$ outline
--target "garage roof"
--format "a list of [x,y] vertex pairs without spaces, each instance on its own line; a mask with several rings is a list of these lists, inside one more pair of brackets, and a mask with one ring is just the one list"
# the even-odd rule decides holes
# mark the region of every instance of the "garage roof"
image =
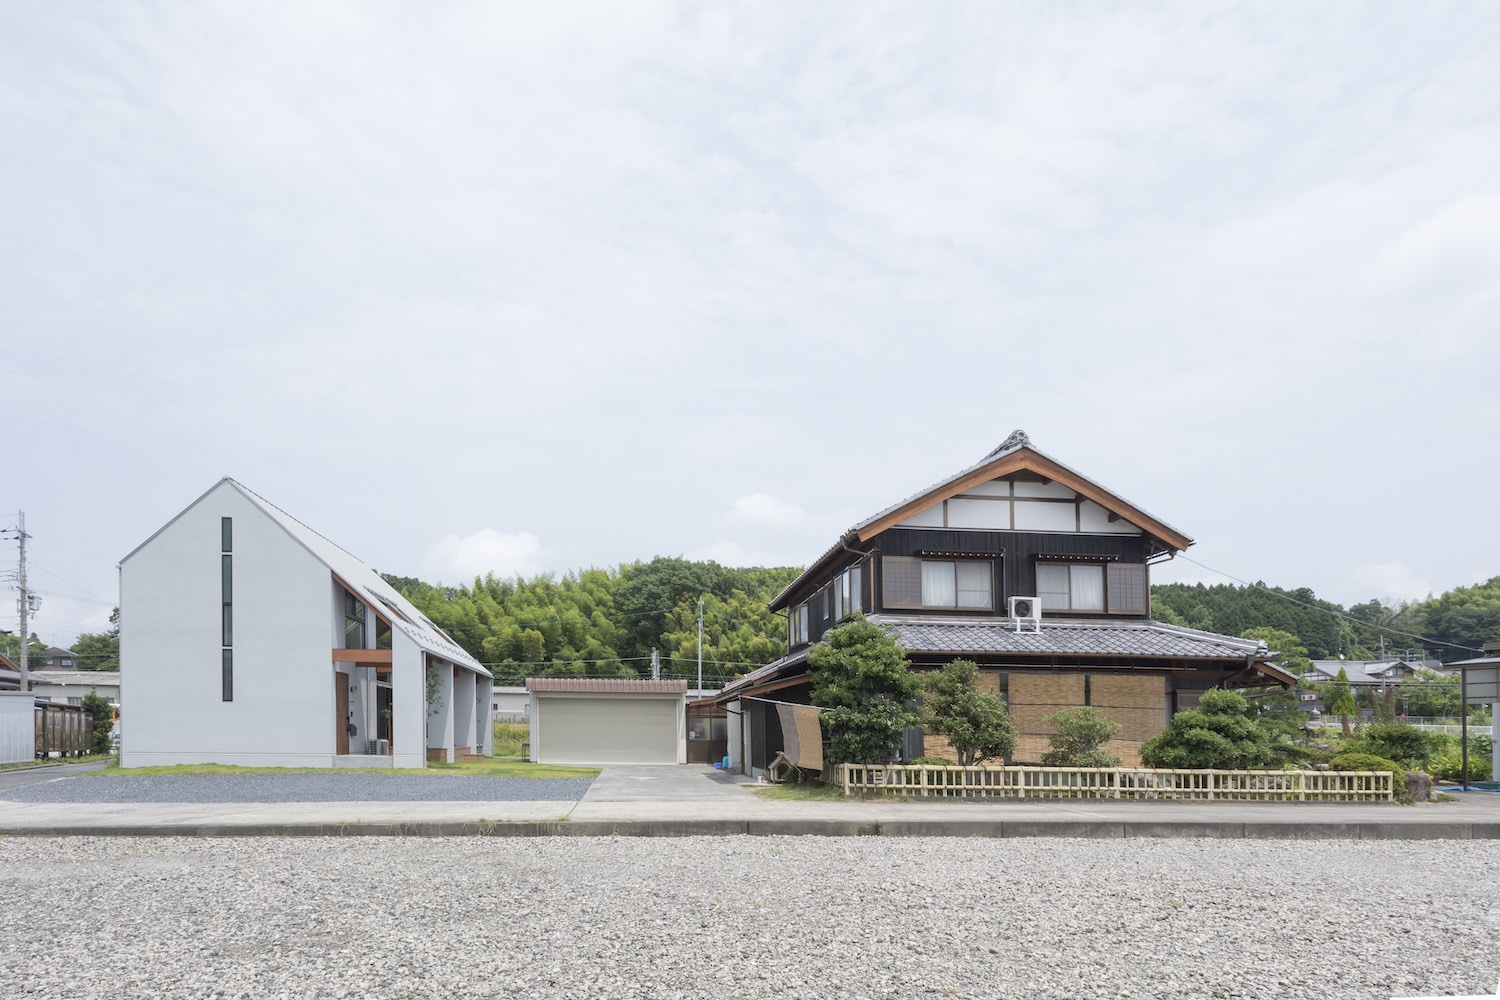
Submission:
[[655,680],[624,678],[587,678],[543,677],[539,678],[527,678],[525,682],[526,689],[531,692],[561,692],[606,694],[610,693],[657,694],[686,695],[687,680]]

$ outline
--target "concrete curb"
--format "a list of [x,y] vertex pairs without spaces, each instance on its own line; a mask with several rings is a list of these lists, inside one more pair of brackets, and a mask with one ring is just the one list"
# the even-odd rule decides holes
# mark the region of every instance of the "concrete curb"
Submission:
[[0,828],[0,837],[337,837],[364,836],[415,837],[619,837],[672,838],[699,836],[749,836],[1063,838],[1120,839],[1124,838],[1350,840],[1500,839],[1500,823],[1421,821],[1406,822],[1076,821],[1048,821],[791,819],[626,820],[462,821],[280,824],[70,825]]

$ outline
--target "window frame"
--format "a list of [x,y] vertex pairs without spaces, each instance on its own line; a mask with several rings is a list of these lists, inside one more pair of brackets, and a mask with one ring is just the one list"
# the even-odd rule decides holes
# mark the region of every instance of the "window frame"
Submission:
[[[1038,558],[1035,563],[1033,579],[1035,594],[1042,603],[1043,616],[1101,615],[1106,616],[1148,616],[1150,612],[1150,590],[1148,565],[1144,562],[1127,562],[1111,559],[1082,557],[1078,558]],[[1101,606],[1097,608],[1078,608],[1073,606],[1075,590],[1072,569],[1079,566],[1098,567],[1100,572],[1100,592]],[[1041,582],[1041,571],[1044,566],[1068,568],[1069,604],[1067,608],[1046,607]],[[1111,576],[1127,570],[1139,572],[1143,600],[1141,607],[1116,607],[1111,600]]]
[[[882,593],[882,607],[888,609],[911,610],[942,610],[973,613],[994,613],[997,602],[995,573],[996,557],[980,555],[947,555],[940,557],[902,556],[883,556],[884,564],[915,564],[919,567],[929,563],[945,563],[953,565],[953,582],[954,604],[927,604],[924,593],[922,603],[892,601],[886,588],[891,575],[883,572]],[[958,567],[959,563],[980,564],[987,568],[989,600],[986,606],[966,606],[959,602]],[[919,568],[919,581],[922,574]]]

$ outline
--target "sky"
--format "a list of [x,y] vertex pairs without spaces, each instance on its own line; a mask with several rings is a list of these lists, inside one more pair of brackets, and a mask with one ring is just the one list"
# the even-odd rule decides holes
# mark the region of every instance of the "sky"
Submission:
[[[451,583],[680,555],[738,564],[806,565],[852,523],[978,460],[1018,427],[1042,450],[1197,539],[1154,580],[1263,580],[1343,602],[1415,599],[1499,574],[1500,421],[1500,9],[1490,3],[895,4],[95,3],[25,0],[0,6],[0,468],[0,523],[25,510],[38,634],[56,644],[106,626],[121,558],[225,474],[234,477],[381,570]],[[5,597],[0,629],[17,625]]]

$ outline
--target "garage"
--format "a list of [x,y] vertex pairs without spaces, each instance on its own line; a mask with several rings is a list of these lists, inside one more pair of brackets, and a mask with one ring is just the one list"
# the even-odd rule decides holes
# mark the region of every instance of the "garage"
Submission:
[[528,678],[525,684],[531,700],[531,760],[541,763],[576,764],[678,764],[686,762],[685,710],[687,681],[658,681],[638,679]]

